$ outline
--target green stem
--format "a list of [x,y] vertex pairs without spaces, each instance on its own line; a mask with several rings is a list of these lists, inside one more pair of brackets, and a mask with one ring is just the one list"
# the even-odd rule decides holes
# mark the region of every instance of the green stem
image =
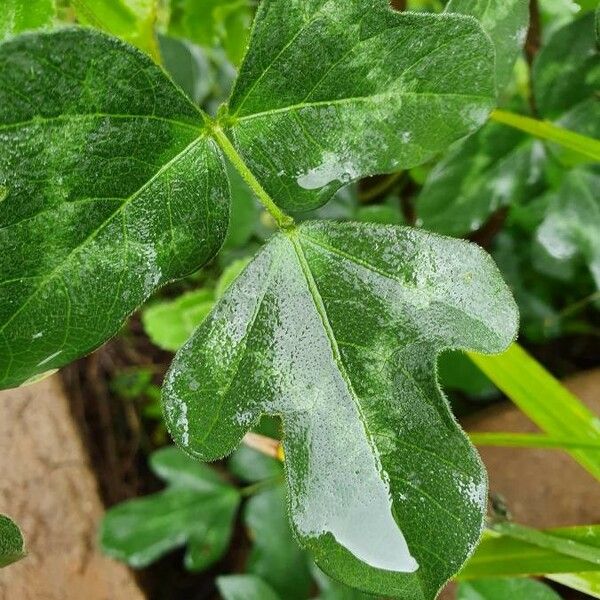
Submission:
[[491,119],[499,123],[501,123],[543,139],[559,144],[584,156],[595,161],[600,162],[600,141],[587,137],[545,121],[535,119],[500,110],[494,110],[491,115]]
[[212,135],[225,154],[264,207],[271,215],[281,229],[289,229],[295,226],[294,220],[280,209],[264,189],[247,166],[244,161],[219,125],[213,125],[211,128]]

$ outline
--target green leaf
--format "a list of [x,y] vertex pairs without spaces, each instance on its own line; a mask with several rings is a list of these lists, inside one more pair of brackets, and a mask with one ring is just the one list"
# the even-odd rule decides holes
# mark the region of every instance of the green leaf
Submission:
[[559,600],[562,598],[548,586],[540,582],[529,579],[485,579],[472,582],[464,583],[460,583],[457,593],[457,600],[505,600],[509,598],[512,600]]
[[253,575],[232,575],[228,576],[223,576],[216,578],[217,586],[221,595],[224,600],[282,600],[270,586],[258,577]]
[[283,470],[281,462],[275,459],[265,455],[243,444],[229,457],[228,466],[230,472],[243,481],[253,483],[268,479],[274,479],[283,475]]
[[229,189],[221,155],[213,140],[203,135],[203,116],[148,58],[129,46],[92,30],[67,29],[52,33],[21,36],[0,45],[0,254],[0,388],[19,385],[32,376],[62,366],[96,348],[118,331],[125,319],[161,285],[195,271],[216,253],[224,238],[228,217]]
[[3,0],[2,9],[0,12],[0,40],[11,35],[26,31],[50,26],[53,22],[56,15],[56,9],[54,0]]
[[[505,536],[495,532],[486,532],[474,554],[458,576],[459,580],[532,575],[545,575],[555,579],[568,573],[573,575],[586,572],[597,578],[600,569],[598,565],[562,552],[560,547],[543,547],[530,542]],[[569,543],[582,543],[600,550],[600,525],[591,525],[548,530],[544,531],[554,539],[561,538],[565,543],[563,547],[568,547]]]
[[536,57],[533,70],[533,90],[538,108],[544,117],[552,119],[556,118],[579,102],[586,100],[595,94],[600,86],[600,53],[596,44],[593,12],[588,12],[555,32]]
[[489,446],[506,447],[529,448],[549,448],[566,450],[575,449],[591,449],[600,450],[600,440],[596,442],[576,439],[568,439],[554,438],[549,436],[537,434],[503,433],[497,432],[484,433],[470,433],[470,440],[477,446]]
[[171,35],[186,38],[203,47],[223,46],[230,60],[236,65],[240,63],[246,48],[252,21],[252,15],[249,0],[172,0],[172,11],[169,29]]
[[120,38],[139,48],[151,56],[156,62],[160,62],[160,51],[154,29],[157,13],[157,0],[71,0],[77,16],[79,23],[97,28]]
[[283,598],[291,600],[304,600],[308,597],[311,584],[311,575],[308,567],[309,561],[307,553],[302,550],[292,534],[287,513],[285,488],[280,485],[252,496],[245,507],[244,520],[253,544],[246,567],[246,571],[260,577],[267,583]]
[[23,537],[17,525],[12,520],[5,516],[0,514],[0,568],[7,566],[19,560],[25,556],[25,550]]
[[597,289],[600,289],[600,173],[581,169],[570,171],[559,190],[554,194],[547,210],[545,219],[537,232],[537,239],[549,255],[560,261],[569,261],[578,256],[582,257],[589,268]]
[[500,93],[512,79],[514,64],[521,52],[526,39],[529,26],[529,0],[450,0],[446,8],[447,12],[459,13],[472,16],[480,21],[484,29],[490,36],[494,44],[496,52],[496,76],[497,88]]
[[313,563],[312,568],[313,577],[316,581],[320,591],[320,593],[316,600],[373,600],[373,596],[365,594],[357,590],[344,585],[341,583],[330,578],[326,575]]
[[205,569],[221,557],[228,547],[235,515],[240,498],[237,490],[223,481],[214,470],[187,457],[176,448],[167,448],[154,453],[151,458],[151,469],[169,485],[165,491],[141,498],[128,501],[109,509],[101,523],[100,542],[104,552],[137,568],[145,567],[173,549],[187,545],[185,564],[187,569],[196,571]]
[[435,380],[436,355],[445,347],[469,347],[496,353],[508,345],[517,331],[517,313],[509,293],[488,256],[474,245],[402,227],[312,222],[275,236],[238,278],[176,358],[162,388],[166,419],[173,436],[189,453],[210,461],[230,453],[263,413],[282,415],[291,516],[296,536],[326,572],[352,586],[368,591],[412,600],[433,598],[443,583],[462,565],[478,540],[485,510],[487,482],[479,459],[454,420]]
[[388,0],[270,0],[259,5],[250,44],[230,101],[226,132],[252,172],[278,204],[290,210],[307,210],[324,204],[342,185],[365,176],[396,171],[423,163],[453,142],[481,126],[495,102],[493,48],[486,33],[472,18],[452,14],[398,13],[390,10]]
[[488,123],[476,134],[454,145],[430,173],[418,197],[416,205],[418,224],[430,230],[445,234],[460,236],[479,229],[494,212],[503,207],[526,200],[540,191],[545,157],[543,146],[521,132],[496,123]]
[[248,258],[243,258],[232,262],[223,272],[218,281],[215,290],[215,298],[218,299],[222,297],[227,290],[239,275],[246,267],[251,260]]
[[175,352],[184,344],[197,327],[209,313],[214,305],[214,295],[211,291],[202,289],[183,294],[175,300],[156,303],[145,309],[142,315],[144,330],[154,344],[165,350]]
[[440,355],[438,361],[438,375],[442,385],[443,389],[459,390],[476,397],[490,397],[498,394],[498,390],[490,381],[469,359],[464,353],[455,351],[456,352],[445,352]]
[[[470,353],[469,355],[478,367],[544,432],[551,436],[568,439],[596,442],[600,441],[600,423],[597,416],[548,372],[518,344],[513,344],[508,351],[501,355],[492,357]],[[590,449],[584,450],[571,450],[570,454],[596,478],[600,480],[600,451]]]

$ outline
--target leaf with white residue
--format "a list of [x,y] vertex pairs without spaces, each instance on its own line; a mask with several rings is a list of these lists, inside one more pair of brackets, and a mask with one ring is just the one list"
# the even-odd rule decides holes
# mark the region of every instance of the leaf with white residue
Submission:
[[249,48],[229,104],[229,127],[227,131],[237,149],[266,190],[282,206],[291,210],[307,210],[324,204],[333,193],[348,182],[367,175],[390,172],[424,163],[453,142],[481,126],[495,102],[493,48],[482,27],[471,18],[453,14],[396,13],[390,10],[388,0],[268,0],[260,3]]
[[432,598],[439,588],[464,562],[480,536],[486,499],[486,479],[480,460],[451,415],[434,377],[436,356],[443,347],[467,347],[490,353],[504,350],[516,333],[517,315],[508,290],[486,254],[471,244],[400,227],[313,222],[274,237],[239,277],[175,359],[163,389],[167,423],[174,437],[187,451],[202,459],[213,460],[230,453],[263,413],[282,415],[291,517],[297,536],[326,572],[365,591],[413,600]]

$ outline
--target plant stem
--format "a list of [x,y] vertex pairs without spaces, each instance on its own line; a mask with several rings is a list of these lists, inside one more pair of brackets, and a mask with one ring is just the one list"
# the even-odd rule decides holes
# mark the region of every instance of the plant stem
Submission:
[[210,132],[225,154],[264,207],[271,215],[281,229],[289,229],[295,226],[294,220],[280,209],[261,185],[247,166],[244,161],[223,131],[220,126],[212,124]]
[[278,440],[261,435],[253,432],[249,432],[243,438],[242,442],[249,447],[268,456],[277,460],[283,461],[284,457],[282,445]]
[[600,162],[600,141],[587,137],[545,121],[543,121],[501,110],[494,110],[491,114],[491,119],[497,122],[507,125],[535,136],[561,145],[597,162]]

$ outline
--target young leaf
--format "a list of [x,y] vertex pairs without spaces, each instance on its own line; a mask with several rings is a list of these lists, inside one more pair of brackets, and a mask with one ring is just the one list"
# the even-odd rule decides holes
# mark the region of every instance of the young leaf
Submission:
[[471,18],[452,14],[396,13],[390,9],[388,0],[267,0],[259,5],[250,44],[230,101],[227,132],[236,148],[268,193],[282,206],[292,210],[307,210],[324,204],[342,185],[364,176],[395,171],[423,163],[456,140],[475,130],[484,122],[495,101],[493,48],[482,27]]
[[175,300],[160,302],[150,306],[141,314],[145,332],[154,344],[165,350],[175,352],[184,344],[196,328],[204,319],[208,315],[214,304],[214,294],[208,290],[197,290],[182,295]]
[[260,577],[286,600],[304,600],[308,595],[311,583],[308,554],[299,546],[292,533],[287,512],[285,487],[281,485],[266,490],[251,497],[245,507],[244,520],[253,544],[245,570]]
[[544,220],[537,232],[537,239],[551,256],[559,260],[570,260],[577,256],[582,256],[588,266],[597,288],[600,289],[600,173],[581,169],[571,171],[564,180],[562,185],[552,198]]
[[116,36],[136,46],[151,56],[156,62],[160,62],[160,54],[157,40],[154,29],[157,13],[157,0],[71,0],[72,4],[75,9],[79,23],[91,26]]
[[101,526],[100,541],[104,552],[137,568],[145,567],[173,549],[186,545],[185,566],[190,570],[204,570],[221,557],[227,548],[230,540],[234,518],[240,498],[237,489],[225,483],[212,469],[185,456],[177,448],[167,448],[154,453],[151,458],[151,469],[169,485],[165,491],[142,498],[128,501],[111,508],[106,514]]
[[534,64],[533,75],[533,89],[538,108],[544,117],[552,119],[556,118],[579,102],[583,101],[595,94],[600,86],[600,52],[596,44],[593,12],[588,12],[557,31],[539,53]]
[[28,30],[37,29],[51,25],[56,15],[55,0],[3,0],[2,7],[0,14],[0,40],[11,35],[19,33]]
[[484,29],[489,35],[494,43],[496,54],[496,76],[497,88],[500,93],[511,80],[515,61],[521,52],[526,39],[529,25],[529,0],[450,0],[446,8],[447,12],[458,13],[472,16],[480,21]]
[[167,423],[175,439],[190,453],[210,461],[230,453],[262,413],[282,415],[291,516],[296,535],[326,572],[356,588],[401,598],[430,600],[468,556],[480,536],[486,500],[486,478],[478,457],[455,422],[434,378],[437,353],[445,347],[467,347],[498,353],[511,342],[517,330],[517,314],[511,296],[488,256],[474,245],[402,227],[312,222],[275,236],[255,258],[176,357],[162,389]]
[[171,19],[169,25],[169,32],[173,35],[186,38],[199,45],[205,47],[221,46],[225,49],[230,60],[237,65],[241,60],[246,49],[252,18],[249,0],[171,0]]
[[99,346],[118,331],[124,320],[162,284],[196,270],[216,253],[224,239],[228,216],[229,190],[221,154],[214,142],[203,134],[203,116],[151,60],[131,47],[93,30],[68,29],[57,32],[23,36],[0,44],[0,312],[0,388],[19,385],[33,375],[59,367]]
[[509,598],[512,600],[559,600],[562,598],[548,586],[540,582],[529,579],[485,579],[461,584],[460,583],[457,594],[457,600],[505,600]]
[[17,561],[25,556],[25,549],[22,535],[17,525],[12,520],[5,516],[0,514],[0,568],[4,567]]
[[[518,344],[513,344],[508,351],[497,357],[484,356],[472,353],[468,354],[478,367],[541,429],[550,436],[576,440],[600,441],[600,421],[587,407],[548,372]],[[592,449],[571,450],[570,455],[596,477],[600,480],[600,452]]]
[[[557,547],[550,548],[541,546],[525,541],[504,536],[495,532],[487,532],[469,561],[457,576],[458,580],[533,575],[557,575],[565,573],[575,573],[587,571],[591,573],[600,571],[600,567],[596,564],[564,553]],[[567,547],[572,542],[595,547],[600,554],[600,526],[592,525],[548,530],[546,532],[554,538],[561,538]]]
[[216,583],[223,600],[282,600],[268,584],[255,575],[232,575],[217,577]]

